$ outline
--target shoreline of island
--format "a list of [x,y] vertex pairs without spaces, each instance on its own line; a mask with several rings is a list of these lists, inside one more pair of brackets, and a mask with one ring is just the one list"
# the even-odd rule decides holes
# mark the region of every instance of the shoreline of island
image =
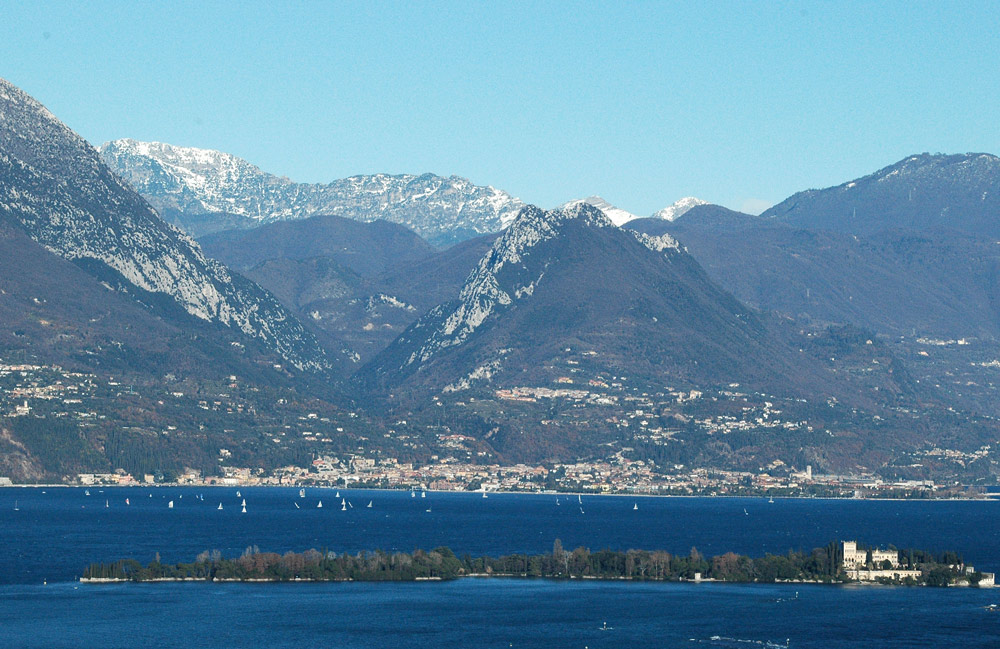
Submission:
[[693,546],[688,554],[680,555],[661,550],[599,550],[593,552],[582,546],[567,552],[557,538],[550,553],[471,557],[468,553],[459,557],[448,547],[402,552],[364,551],[353,554],[311,549],[302,552],[270,553],[249,546],[238,558],[224,558],[219,550],[203,551],[191,563],[163,564],[158,556],[145,566],[133,558],[109,563],[91,563],[78,580],[85,584],[136,582],[346,582],[350,581],[383,582],[449,581],[464,578],[500,578],[658,582],[812,584],[846,585],[859,583],[906,586],[953,586],[994,587],[995,574],[977,571],[953,551],[935,553],[922,550],[890,548],[883,550],[848,541],[833,541],[809,552],[791,551],[783,555],[768,554],[755,558],[730,552],[706,558]]

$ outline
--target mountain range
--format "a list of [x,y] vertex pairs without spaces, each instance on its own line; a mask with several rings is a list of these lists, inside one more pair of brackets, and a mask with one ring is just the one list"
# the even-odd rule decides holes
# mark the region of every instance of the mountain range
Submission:
[[[383,220],[404,225],[436,246],[446,246],[468,238],[503,230],[525,204],[501,190],[473,185],[469,180],[455,176],[379,174],[346,178],[326,184],[303,184],[270,174],[242,159],[224,152],[159,143],[122,139],[104,143],[99,150],[106,164],[124,178],[170,222],[196,237],[223,230],[246,229],[277,221],[301,219],[313,215],[336,215],[363,221]],[[600,208],[618,226],[638,216],[609,204],[597,195],[565,203],[562,209],[584,202]],[[695,205],[706,203],[698,198],[685,197],[655,213],[652,217],[673,220]]]
[[[474,445],[461,453],[500,461],[553,462],[612,455],[672,464],[759,469],[778,460],[839,471],[871,466],[919,474],[913,454],[945,442],[968,451],[996,441],[995,341],[1000,333],[1000,270],[992,193],[1000,181],[993,155],[915,156],[855,182],[797,194],[756,218],[689,198],[642,219],[593,196],[547,211],[457,177],[370,175],[309,186],[278,178],[226,153],[123,140],[112,141],[96,151],[24,92],[0,80],[0,318],[0,356],[59,372],[85,372],[90,386],[118,386],[124,376],[149,397],[94,388],[95,401],[76,420],[50,403],[31,418],[0,418],[0,469],[24,476],[60,475],[97,466],[218,470],[220,447],[241,463],[277,466],[323,453],[385,453],[422,460],[454,449],[441,441],[459,433]],[[284,434],[307,408],[317,417],[298,439]],[[956,465],[947,471],[994,475],[993,465]],[[39,425],[60,416],[66,435],[56,439]]]
[[195,236],[235,227],[249,227],[281,220],[297,219],[316,214],[331,214],[364,221],[383,220],[404,225],[435,245],[444,245],[480,234],[498,231],[508,224],[524,204],[518,199],[498,189],[474,185],[471,181],[457,176],[376,174],[354,176],[324,184],[297,183],[265,172],[242,159],[217,151],[122,139],[106,143],[99,148],[103,159],[168,219]]

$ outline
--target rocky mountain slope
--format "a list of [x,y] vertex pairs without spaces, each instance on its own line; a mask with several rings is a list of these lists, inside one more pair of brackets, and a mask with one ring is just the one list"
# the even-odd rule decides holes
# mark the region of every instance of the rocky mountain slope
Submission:
[[546,212],[534,207],[526,207],[477,265],[456,296],[430,310],[360,372],[358,379],[368,389],[393,393],[397,401],[478,387],[490,389],[519,381],[553,382],[550,359],[570,352],[591,354],[610,372],[653,377],[658,381],[688,385],[742,382],[786,390],[817,383],[811,364],[791,353],[761,319],[711,282],[694,259],[670,235],[656,237],[618,229],[600,210],[584,203],[571,208]]
[[6,81],[0,79],[0,220],[16,227],[50,251],[68,259],[106,283],[146,299],[177,307],[189,316],[227,327],[269,346],[294,367],[311,372],[323,372],[331,366],[315,340],[277,300],[246,279],[230,273],[224,266],[206,258],[193,240],[162,221],[149,204],[106,167],[95,150],[52,115],[42,105]]
[[764,212],[761,216],[799,227],[834,230],[858,235],[870,234],[891,229],[929,230],[944,229],[956,230],[970,234],[1000,238],[1000,157],[983,153],[948,155],[923,153],[909,157],[867,176],[831,188],[799,192]]
[[497,188],[474,185],[471,181],[457,176],[375,174],[354,176],[324,184],[297,183],[265,172],[244,160],[223,152],[122,139],[106,143],[99,149],[105,161],[166,216],[195,236],[229,228],[302,218],[316,214],[331,214],[363,221],[384,220],[404,225],[436,245],[445,245],[481,234],[497,231],[505,227],[524,203]]

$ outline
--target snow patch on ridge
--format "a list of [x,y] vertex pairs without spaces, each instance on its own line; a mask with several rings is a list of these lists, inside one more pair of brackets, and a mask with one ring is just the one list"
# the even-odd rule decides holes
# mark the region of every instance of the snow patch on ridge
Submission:
[[579,199],[567,202],[556,209],[564,210],[573,208],[583,204],[588,204],[602,211],[615,225],[620,226],[639,217],[636,215],[619,208],[609,203],[600,196],[595,195],[583,199]]
[[659,218],[671,221],[675,220],[696,206],[710,204],[706,201],[695,197],[685,197],[678,200],[674,203],[654,213],[651,218]]

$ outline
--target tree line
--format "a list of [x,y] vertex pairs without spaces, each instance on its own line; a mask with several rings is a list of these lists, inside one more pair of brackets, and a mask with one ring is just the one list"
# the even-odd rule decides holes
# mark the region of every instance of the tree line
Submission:
[[[791,551],[782,555],[768,554],[757,559],[731,552],[707,558],[694,547],[686,554],[674,554],[664,551],[633,550],[621,551],[606,549],[593,552],[583,546],[567,552],[557,538],[550,553],[473,557],[467,554],[460,557],[447,547],[439,547],[429,551],[418,549],[410,553],[377,551],[352,554],[312,549],[299,553],[261,552],[256,546],[247,548],[239,558],[226,558],[217,550],[203,552],[191,563],[166,564],[156,558],[145,566],[133,559],[91,564],[83,573],[83,579],[138,581],[173,579],[213,580],[412,581],[424,579],[448,580],[469,576],[495,576],[537,578],[577,578],[675,581],[701,579],[734,582],[770,582],[796,580],[832,583],[846,581],[841,565],[842,556],[839,543],[834,542],[810,552]],[[957,556],[953,553],[934,554],[922,551],[903,550],[900,556],[934,578],[914,582],[945,585],[959,576],[959,566],[939,562]]]

